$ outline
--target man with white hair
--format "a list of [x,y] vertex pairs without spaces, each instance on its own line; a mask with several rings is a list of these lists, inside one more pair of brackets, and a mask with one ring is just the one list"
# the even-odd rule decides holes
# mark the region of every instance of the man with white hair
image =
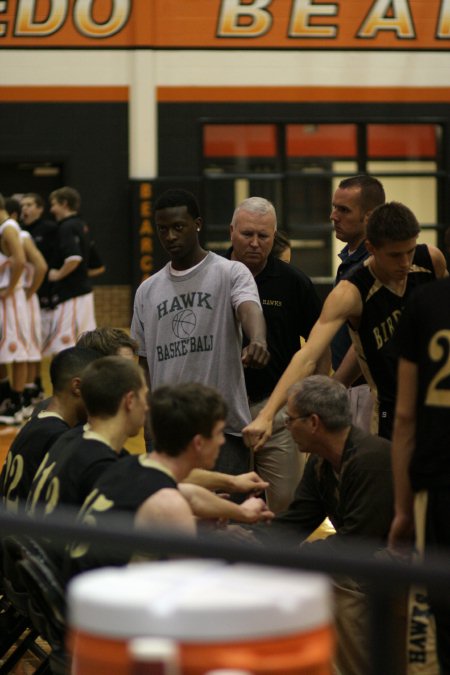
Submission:
[[[245,380],[253,420],[264,405],[285,369],[300,346],[300,338],[307,339],[311,329],[320,314],[321,305],[311,280],[300,270],[274,257],[271,253],[277,226],[276,212],[272,203],[261,197],[250,197],[238,205],[234,212],[230,228],[232,246],[228,253],[228,258],[244,263],[253,275],[256,283],[267,327],[267,339],[271,360],[262,370],[245,369]],[[276,512],[282,511],[289,505],[303,470],[303,459],[284,424],[282,410],[277,415],[272,441],[254,455],[255,467],[259,475],[270,483],[267,493],[267,499],[271,509]],[[318,367],[318,372],[328,372],[329,361],[327,353]]]

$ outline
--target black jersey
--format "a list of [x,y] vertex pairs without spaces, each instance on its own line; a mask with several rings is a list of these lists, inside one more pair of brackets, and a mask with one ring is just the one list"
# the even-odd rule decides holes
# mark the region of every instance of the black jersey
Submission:
[[81,261],[74,271],[61,280],[52,284],[51,295],[51,302],[53,306],[57,305],[72,298],[87,294],[92,291],[92,287],[88,279],[87,268],[89,257],[89,238],[87,226],[78,216],[74,215],[61,220],[58,224],[57,235],[57,259],[54,266],[59,269],[63,265],[65,260],[73,256],[80,257]]
[[20,431],[10,446],[0,480],[0,491],[6,510],[16,513],[24,507],[35,475],[46,453],[57,439],[69,429],[69,425],[58,414],[50,412],[42,412],[38,415],[30,419]]
[[450,278],[446,278],[416,291],[406,305],[398,330],[399,355],[418,366],[418,386],[415,447],[410,466],[411,485],[415,491],[450,486],[450,480],[450,304]]
[[[105,471],[96,483],[93,490],[87,497],[79,513],[79,520],[94,526],[111,518],[111,512],[116,512],[122,517],[120,522],[128,524],[132,527],[135,513],[146,500],[160,490],[166,488],[177,489],[177,484],[171,473],[159,463],[154,461],[147,455],[140,455],[123,458],[119,464],[113,465]],[[107,564],[126,564],[132,555],[121,548],[105,550],[104,546],[100,547],[90,546],[83,543],[73,544],[70,550],[68,567],[70,576],[83,570]]]
[[81,506],[97,480],[106,468],[118,460],[118,456],[101,436],[91,431],[78,427],[65,433],[57,440],[46,454],[35,475],[29,495],[26,508],[31,515],[37,510],[49,515],[60,505],[76,507]]
[[[56,258],[57,246],[57,226],[56,222],[40,218],[33,222],[28,228],[24,228],[30,233],[37,247],[42,254],[50,269],[56,266],[57,262]],[[50,289],[51,285],[46,274],[45,279],[37,291],[41,308],[50,308]]]
[[394,335],[406,301],[413,290],[419,286],[435,279],[435,274],[427,245],[417,245],[408,276],[404,294],[400,296],[381,283],[374,275],[366,261],[348,277],[348,281],[354,284],[358,289],[362,298],[363,308],[358,328],[356,330],[349,326],[350,332],[363,373],[376,395],[379,408],[380,423],[378,433],[388,438],[391,434],[396,391],[397,350]]

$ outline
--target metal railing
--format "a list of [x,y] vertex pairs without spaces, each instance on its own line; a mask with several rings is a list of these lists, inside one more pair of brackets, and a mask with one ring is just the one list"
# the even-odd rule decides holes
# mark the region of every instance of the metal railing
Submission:
[[74,522],[74,512],[64,510],[48,519],[29,518],[25,516],[15,516],[0,510],[0,537],[12,534],[51,539],[54,544],[60,546],[69,542],[82,540],[92,544],[117,547],[118,540],[125,551],[166,555],[205,558],[319,572],[335,577],[341,575],[367,582],[370,616],[371,675],[398,675],[392,644],[390,614],[393,598],[412,585],[425,586],[430,590],[439,591],[445,599],[450,587],[450,570],[449,557],[429,556],[426,563],[412,565],[406,561],[373,558],[373,547],[357,539],[343,550],[333,551],[333,557],[316,547],[305,547],[294,551],[275,546],[265,547],[244,543],[237,543],[212,535],[194,538],[161,530],[130,530],[130,518],[119,514],[112,516],[102,525],[94,528]]

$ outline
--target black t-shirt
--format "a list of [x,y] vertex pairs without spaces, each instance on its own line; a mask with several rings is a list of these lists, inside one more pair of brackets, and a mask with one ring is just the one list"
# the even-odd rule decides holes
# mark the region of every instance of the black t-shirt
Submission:
[[405,308],[399,325],[397,341],[399,345],[399,356],[416,364],[418,369],[418,386],[416,424],[416,443],[410,466],[411,485],[415,491],[441,487],[449,487],[450,483],[450,310],[450,277],[418,289],[411,297]]
[[[307,339],[312,328],[320,315],[321,303],[314,287],[308,276],[295,267],[269,255],[265,268],[255,278],[267,328],[267,342],[271,358],[267,366],[262,369],[245,368],[246,389],[251,402],[257,402],[269,396],[275,387],[294,354],[300,349],[300,336]],[[230,259],[232,249],[226,255]]]
[[61,280],[52,284],[51,289],[51,302],[53,306],[57,305],[72,298],[87,294],[92,291],[92,287],[88,279],[87,272],[87,266],[89,258],[89,238],[87,226],[78,216],[74,215],[61,220],[58,224],[57,229],[57,248],[55,266],[58,270],[64,263],[64,261],[72,256],[77,256],[81,257],[81,261],[74,271]]
[[0,489],[6,509],[11,512],[17,512],[24,507],[35,475],[46,453],[57,439],[69,429],[69,425],[56,413],[41,412],[38,416],[31,418],[18,434],[10,446],[0,481]]
[[[40,218],[32,223],[28,228],[24,228],[29,232],[33,239],[36,246],[42,254],[50,269],[56,266],[57,262],[57,226],[56,222]],[[45,309],[51,307],[50,294],[51,285],[48,279],[47,273],[43,282],[37,291],[41,308]]]
[[27,511],[32,515],[36,510],[49,516],[57,507],[63,505],[75,507],[81,506],[97,480],[106,468],[118,461],[118,456],[102,437],[89,430],[84,430],[81,426],[70,430],[61,436],[46,454],[34,477],[27,504]]
[[[111,513],[118,514],[122,522],[132,527],[135,513],[146,500],[160,490],[166,488],[177,489],[177,484],[173,476],[161,465],[155,462],[147,455],[134,455],[123,459],[118,463],[107,469],[99,478],[92,491],[87,497],[79,513],[79,521],[94,525],[110,521]],[[83,543],[72,544],[68,557],[69,577],[84,570],[108,564],[120,565],[128,562],[131,556],[129,552],[120,547],[105,550],[105,546],[100,547],[92,546]]]

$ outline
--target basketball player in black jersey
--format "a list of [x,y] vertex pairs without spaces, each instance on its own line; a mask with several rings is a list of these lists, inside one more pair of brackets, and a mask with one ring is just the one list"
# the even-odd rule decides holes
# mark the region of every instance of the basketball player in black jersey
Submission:
[[[448,356],[450,352],[450,277],[417,290],[407,303],[399,325],[397,341],[399,346],[398,385],[392,452],[395,496],[395,514],[388,541],[393,549],[411,553],[415,533],[416,548],[425,559],[429,550],[449,557],[450,547],[450,457],[449,448],[450,426],[450,386],[448,366]],[[442,673],[450,673],[450,607],[443,588],[438,597],[434,591],[429,591],[430,605],[436,620],[437,653]]]
[[342,280],[331,292],[325,302],[320,316],[312,330],[305,346],[295,354],[265,406],[254,421],[244,429],[246,441],[254,450],[258,450],[271,435],[272,421],[279,408],[286,402],[289,388],[296,382],[313,373],[321,356],[341,326],[348,322],[360,368],[373,390],[378,406],[378,434],[390,438],[394,405],[396,376],[396,361],[392,348],[392,339],[405,302],[412,290],[417,286],[447,275],[445,257],[436,247],[416,244],[420,229],[414,214],[405,206],[397,202],[390,202],[375,208],[368,220],[366,245],[371,255],[346,280]]
[[[112,513],[126,516],[127,522],[139,527],[170,527],[194,536],[197,529],[196,518],[231,518],[248,523],[271,519],[274,515],[260,498],[250,497],[240,505],[223,499],[201,487],[183,483],[194,468],[212,469],[224,440],[224,430],[227,407],[221,395],[215,390],[198,383],[186,383],[175,386],[163,386],[154,391],[150,400],[150,425],[155,449],[149,454],[128,457],[109,467],[98,479],[80,510],[79,519],[92,525],[107,521]],[[105,564],[123,564],[129,561],[129,553],[123,550],[107,551],[83,544],[78,544],[71,547],[69,568],[71,575],[86,569]]]
[[0,479],[0,494],[6,509],[10,512],[16,513],[25,506],[34,476],[46,453],[56,440],[72,427],[86,420],[86,412],[80,392],[81,373],[91,362],[101,356],[96,350],[74,347],[62,351],[53,358],[50,367],[50,378],[53,389],[53,395],[47,408],[31,419],[20,431],[10,447]]

